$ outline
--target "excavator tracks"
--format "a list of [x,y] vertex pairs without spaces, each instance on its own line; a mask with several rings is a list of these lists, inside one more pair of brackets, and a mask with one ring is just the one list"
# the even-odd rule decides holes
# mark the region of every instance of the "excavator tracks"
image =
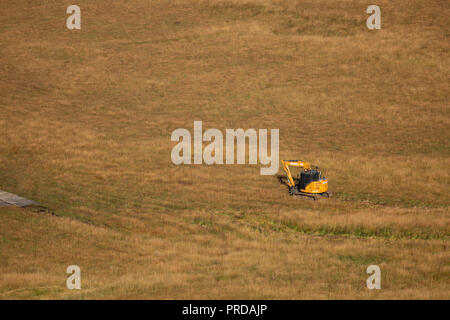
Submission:
[[330,192],[326,192],[319,194],[314,194],[301,192],[297,192],[292,194],[295,198],[300,199],[307,199],[312,200],[314,201],[319,200],[322,198],[329,198],[331,197],[331,193]]

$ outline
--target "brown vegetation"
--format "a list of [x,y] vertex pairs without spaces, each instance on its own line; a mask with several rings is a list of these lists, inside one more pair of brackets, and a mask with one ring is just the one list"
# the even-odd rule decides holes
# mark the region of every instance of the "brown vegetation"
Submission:
[[[82,30],[69,32],[65,26],[67,4],[54,0],[35,2],[19,0],[0,3],[0,188],[37,201],[58,213],[58,217],[11,208],[0,208],[0,298],[262,298],[285,299],[320,298],[449,298],[449,197],[445,193],[450,183],[448,82],[449,4],[444,1],[378,1],[382,14],[382,30],[370,31],[365,27],[367,1],[271,1],[267,0],[201,1],[78,1],[82,14]],[[192,129],[194,120],[202,120],[204,128],[280,128],[280,158],[303,158],[323,168],[335,197],[316,202],[292,199],[276,177],[259,175],[259,165],[174,166],[170,159],[172,131],[177,128]],[[82,269],[82,290],[67,290],[65,269],[75,263]],[[365,269],[374,263],[382,269],[382,290],[367,290]]]

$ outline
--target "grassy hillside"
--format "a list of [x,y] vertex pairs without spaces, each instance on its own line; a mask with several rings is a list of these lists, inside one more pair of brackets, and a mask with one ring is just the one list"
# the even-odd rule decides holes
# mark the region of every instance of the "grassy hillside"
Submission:
[[[382,30],[371,31],[366,28],[366,1],[286,1],[264,0],[191,1],[183,0],[78,1],[82,18],[81,30],[69,31],[65,26],[67,4],[50,0],[38,2],[19,0],[0,4],[0,189],[38,201],[56,212],[57,216],[10,208],[0,208],[0,298],[260,298],[283,299],[320,298],[450,298],[449,210],[450,158],[448,67],[450,5],[444,1],[378,1],[382,14]],[[322,167],[335,197],[317,202],[292,199],[276,176],[260,176],[260,165],[174,165],[171,161],[171,132],[179,127],[193,130],[193,120],[202,120],[204,128],[280,129],[280,159],[302,158]],[[74,264],[81,266],[83,290],[66,290],[66,266]],[[367,290],[365,269],[372,264],[381,266],[382,290]]]

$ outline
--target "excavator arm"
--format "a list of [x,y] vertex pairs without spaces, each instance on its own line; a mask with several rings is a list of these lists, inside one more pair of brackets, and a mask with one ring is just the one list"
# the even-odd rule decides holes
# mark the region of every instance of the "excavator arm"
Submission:
[[300,160],[282,160],[283,168],[286,174],[288,181],[288,186],[291,188],[295,186],[295,183],[289,168],[291,166],[299,167],[302,168],[307,171],[312,169],[311,164],[307,162]]

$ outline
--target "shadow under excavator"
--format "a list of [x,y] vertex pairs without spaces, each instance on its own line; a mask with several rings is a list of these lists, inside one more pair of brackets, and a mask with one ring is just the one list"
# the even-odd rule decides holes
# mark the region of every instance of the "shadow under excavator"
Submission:
[[[288,188],[289,188],[288,181],[287,177],[286,176],[281,174],[277,174],[276,177],[280,183],[280,184],[284,185]],[[293,177],[294,183],[297,184],[299,183],[299,178],[297,178]]]

